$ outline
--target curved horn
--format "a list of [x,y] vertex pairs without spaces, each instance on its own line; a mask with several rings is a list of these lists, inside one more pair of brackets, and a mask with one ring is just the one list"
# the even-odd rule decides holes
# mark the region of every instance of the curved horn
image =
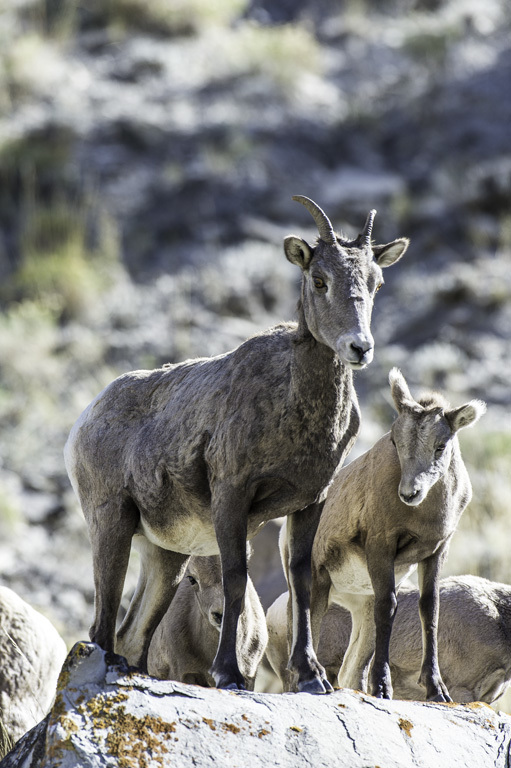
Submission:
[[336,244],[337,240],[331,223],[324,211],[312,200],[306,196],[298,195],[294,195],[292,199],[304,205],[312,216],[318,228],[320,238],[328,244]]
[[371,241],[372,230],[375,216],[377,212],[376,209],[371,209],[368,214],[364,227],[362,231],[359,235],[357,239],[359,242],[363,242],[368,245],[370,245]]

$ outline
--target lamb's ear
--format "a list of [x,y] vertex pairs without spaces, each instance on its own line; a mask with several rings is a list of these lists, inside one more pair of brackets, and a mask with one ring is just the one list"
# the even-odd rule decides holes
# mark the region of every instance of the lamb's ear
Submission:
[[393,367],[389,373],[389,381],[391,390],[391,394],[395,404],[398,414],[402,411],[404,407],[410,407],[417,406],[411,394],[405,379],[399,368]]
[[303,270],[307,269],[310,263],[312,257],[313,251],[306,241],[296,236],[290,235],[284,238],[284,249],[287,259],[292,263],[298,266]]
[[372,250],[377,264],[382,268],[390,266],[397,262],[404,254],[408,247],[410,242],[408,238],[399,238],[389,243],[382,245],[372,245]]
[[486,411],[486,403],[479,400],[473,400],[457,408],[445,412],[445,416],[454,433],[458,430],[475,424]]

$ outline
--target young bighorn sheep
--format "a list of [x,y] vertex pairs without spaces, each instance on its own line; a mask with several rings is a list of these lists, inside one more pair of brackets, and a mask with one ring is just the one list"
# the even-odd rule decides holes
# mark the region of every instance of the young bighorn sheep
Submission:
[[392,698],[392,688],[389,665],[389,645],[396,606],[396,589],[417,565],[420,594],[419,609],[422,627],[423,655],[419,681],[426,689],[426,700],[450,701],[449,695],[438,668],[437,642],[439,573],[460,517],[471,497],[471,484],[460,452],[457,431],[476,422],[486,409],[486,405],[477,399],[452,410],[437,392],[414,401],[401,372],[393,368],[389,377],[391,392],[398,414],[390,432],[340,474],[334,483],[319,526],[313,549],[314,583],[318,619],[323,614],[329,599],[350,609],[353,624],[350,641],[339,676],[340,685],[359,689],[364,685],[372,655],[371,692],[377,696]]
[[[186,572],[164,617],[153,635],[148,654],[148,674],[163,679],[170,679],[210,687],[214,686],[215,682],[209,671],[216,653],[223,616],[223,594],[220,558],[216,555],[205,557],[191,556]],[[252,581],[248,576],[244,605],[239,617],[237,632],[237,658],[246,689],[253,691],[256,673],[267,643],[267,630],[264,612]]]
[[[311,625],[316,648],[322,619],[331,601],[350,609],[353,624],[350,641],[339,676],[341,686],[364,690],[369,666],[374,652],[369,689],[377,697],[392,698],[392,688],[389,664],[389,644],[397,602],[396,592],[403,580],[418,566],[420,597],[419,606],[423,635],[423,658],[419,682],[425,686],[427,700],[450,701],[449,694],[438,669],[437,642],[439,572],[458,521],[471,496],[470,480],[461,456],[457,435],[458,430],[476,422],[485,411],[486,405],[477,399],[452,410],[437,392],[414,401],[401,372],[394,368],[389,375],[392,395],[398,414],[390,432],[385,435],[366,453],[341,470],[333,482],[318,526],[312,553]],[[283,563],[288,562],[284,546]]]
[[[375,211],[370,212],[361,235],[350,241],[336,234],[325,212],[307,197],[295,197],[313,216],[320,234],[314,246],[296,236],[284,239],[285,255],[303,271],[297,323],[281,324],[251,338],[229,353],[122,375],[103,390],[87,408],[72,429],[65,448],[66,467],[88,524],[92,548],[95,586],[95,616],[89,636],[107,651],[115,648],[133,664],[145,669],[150,640],[173,597],[190,555],[220,554],[223,574],[224,607],[220,641],[211,672],[218,687],[243,687],[243,678],[236,659],[236,629],[247,582],[246,541],[272,518],[289,515],[290,580],[294,619],[291,665],[297,672],[299,689],[322,693],[327,685],[323,671],[310,651],[310,555],[312,542],[328,485],[353,444],[359,429],[359,411],[352,381],[352,369],[362,369],[372,361],[374,342],[369,329],[374,296],[382,281],[382,268],[397,262],[409,245],[406,237],[381,246],[370,242]],[[138,585],[115,642],[115,625],[132,539],[141,553],[141,567]]]
[[[438,658],[443,679],[453,700],[459,703],[478,701],[491,703],[502,695],[511,683],[511,586],[475,576],[458,576],[441,579],[439,588]],[[417,682],[421,667],[422,648],[421,625],[419,614],[419,590],[411,586],[401,586],[397,599],[398,605],[390,643],[390,665],[394,698],[412,700],[425,700],[426,692]],[[324,666],[329,681],[334,687],[349,642],[351,630],[350,611],[332,602],[322,620],[317,654],[319,662]],[[288,592],[276,599],[267,611],[268,641],[266,655],[273,669],[286,689],[287,685],[287,613]]]

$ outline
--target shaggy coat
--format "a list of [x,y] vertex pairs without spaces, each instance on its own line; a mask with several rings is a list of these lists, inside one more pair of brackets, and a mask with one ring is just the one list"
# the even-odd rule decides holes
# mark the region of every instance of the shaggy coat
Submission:
[[[335,235],[324,212],[308,198],[297,197],[313,215],[321,235],[313,247],[294,235],[284,239],[286,257],[303,271],[298,323],[282,324],[251,338],[227,354],[123,375],[106,387],[83,413],[71,431],[65,450],[66,467],[88,524],[93,554],[95,586],[95,617],[89,636],[102,647],[125,655],[131,664],[146,668],[149,643],[174,594],[190,555],[221,555],[225,606],[219,646],[211,671],[218,687],[244,687],[236,656],[236,631],[247,579],[246,542],[270,519],[289,514],[290,584],[295,621],[290,663],[297,672],[300,690],[324,691],[328,686],[323,670],[309,651],[310,550],[328,485],[352,446],[359,429],[359,411],[352,381],[352,369],[362,369],[372,360],[373,346],[370,323],[374,295],[382,280],[381,268],[397,262],[409,243],[404,238],[382,246],[371,244],[372,211],[360,236],[352,242]],[[132,541],[141,554],[141,569],[137,588],[115,642],[115,622]]]

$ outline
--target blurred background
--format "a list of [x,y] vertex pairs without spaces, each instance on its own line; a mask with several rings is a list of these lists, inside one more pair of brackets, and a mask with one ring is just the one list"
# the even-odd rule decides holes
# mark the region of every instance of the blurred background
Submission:
[[[503,0],[214,0],[0,0],[0,580],[53,620],[68,644],[85,637],[92,617],[93,587],[88,535],[64,469],[62,450],[70,427],[90,400],[121,372],[227,351],[255,332],[294,315],[301,276],[284,258],[281,239],[291,232],[312,240],[316,233],[310,216],[290,196],[303,193],[321,204],[338,229],[355,236],[372,206],[379,209],[372,236],[380,244],[403,235],[412,238],[405,260],[387,272],[373,312],[376,362],[355,377],[363,414],[362,434],[350,458],[369,448],[394,419],[386,376],[393,364],[402,368],[414,393],[435,386],[456,406],[476,396],[488,402],[488,412],[475,428],[460,434],[475,494],[455,536],[444,574],[471,573],[511,583],[511,5]],[[275,539],[279,527],[273,524],[254,541],[253,571],[266,607],[282,589]],[[127,582],[128,596],[137,572],[134,560]]]

